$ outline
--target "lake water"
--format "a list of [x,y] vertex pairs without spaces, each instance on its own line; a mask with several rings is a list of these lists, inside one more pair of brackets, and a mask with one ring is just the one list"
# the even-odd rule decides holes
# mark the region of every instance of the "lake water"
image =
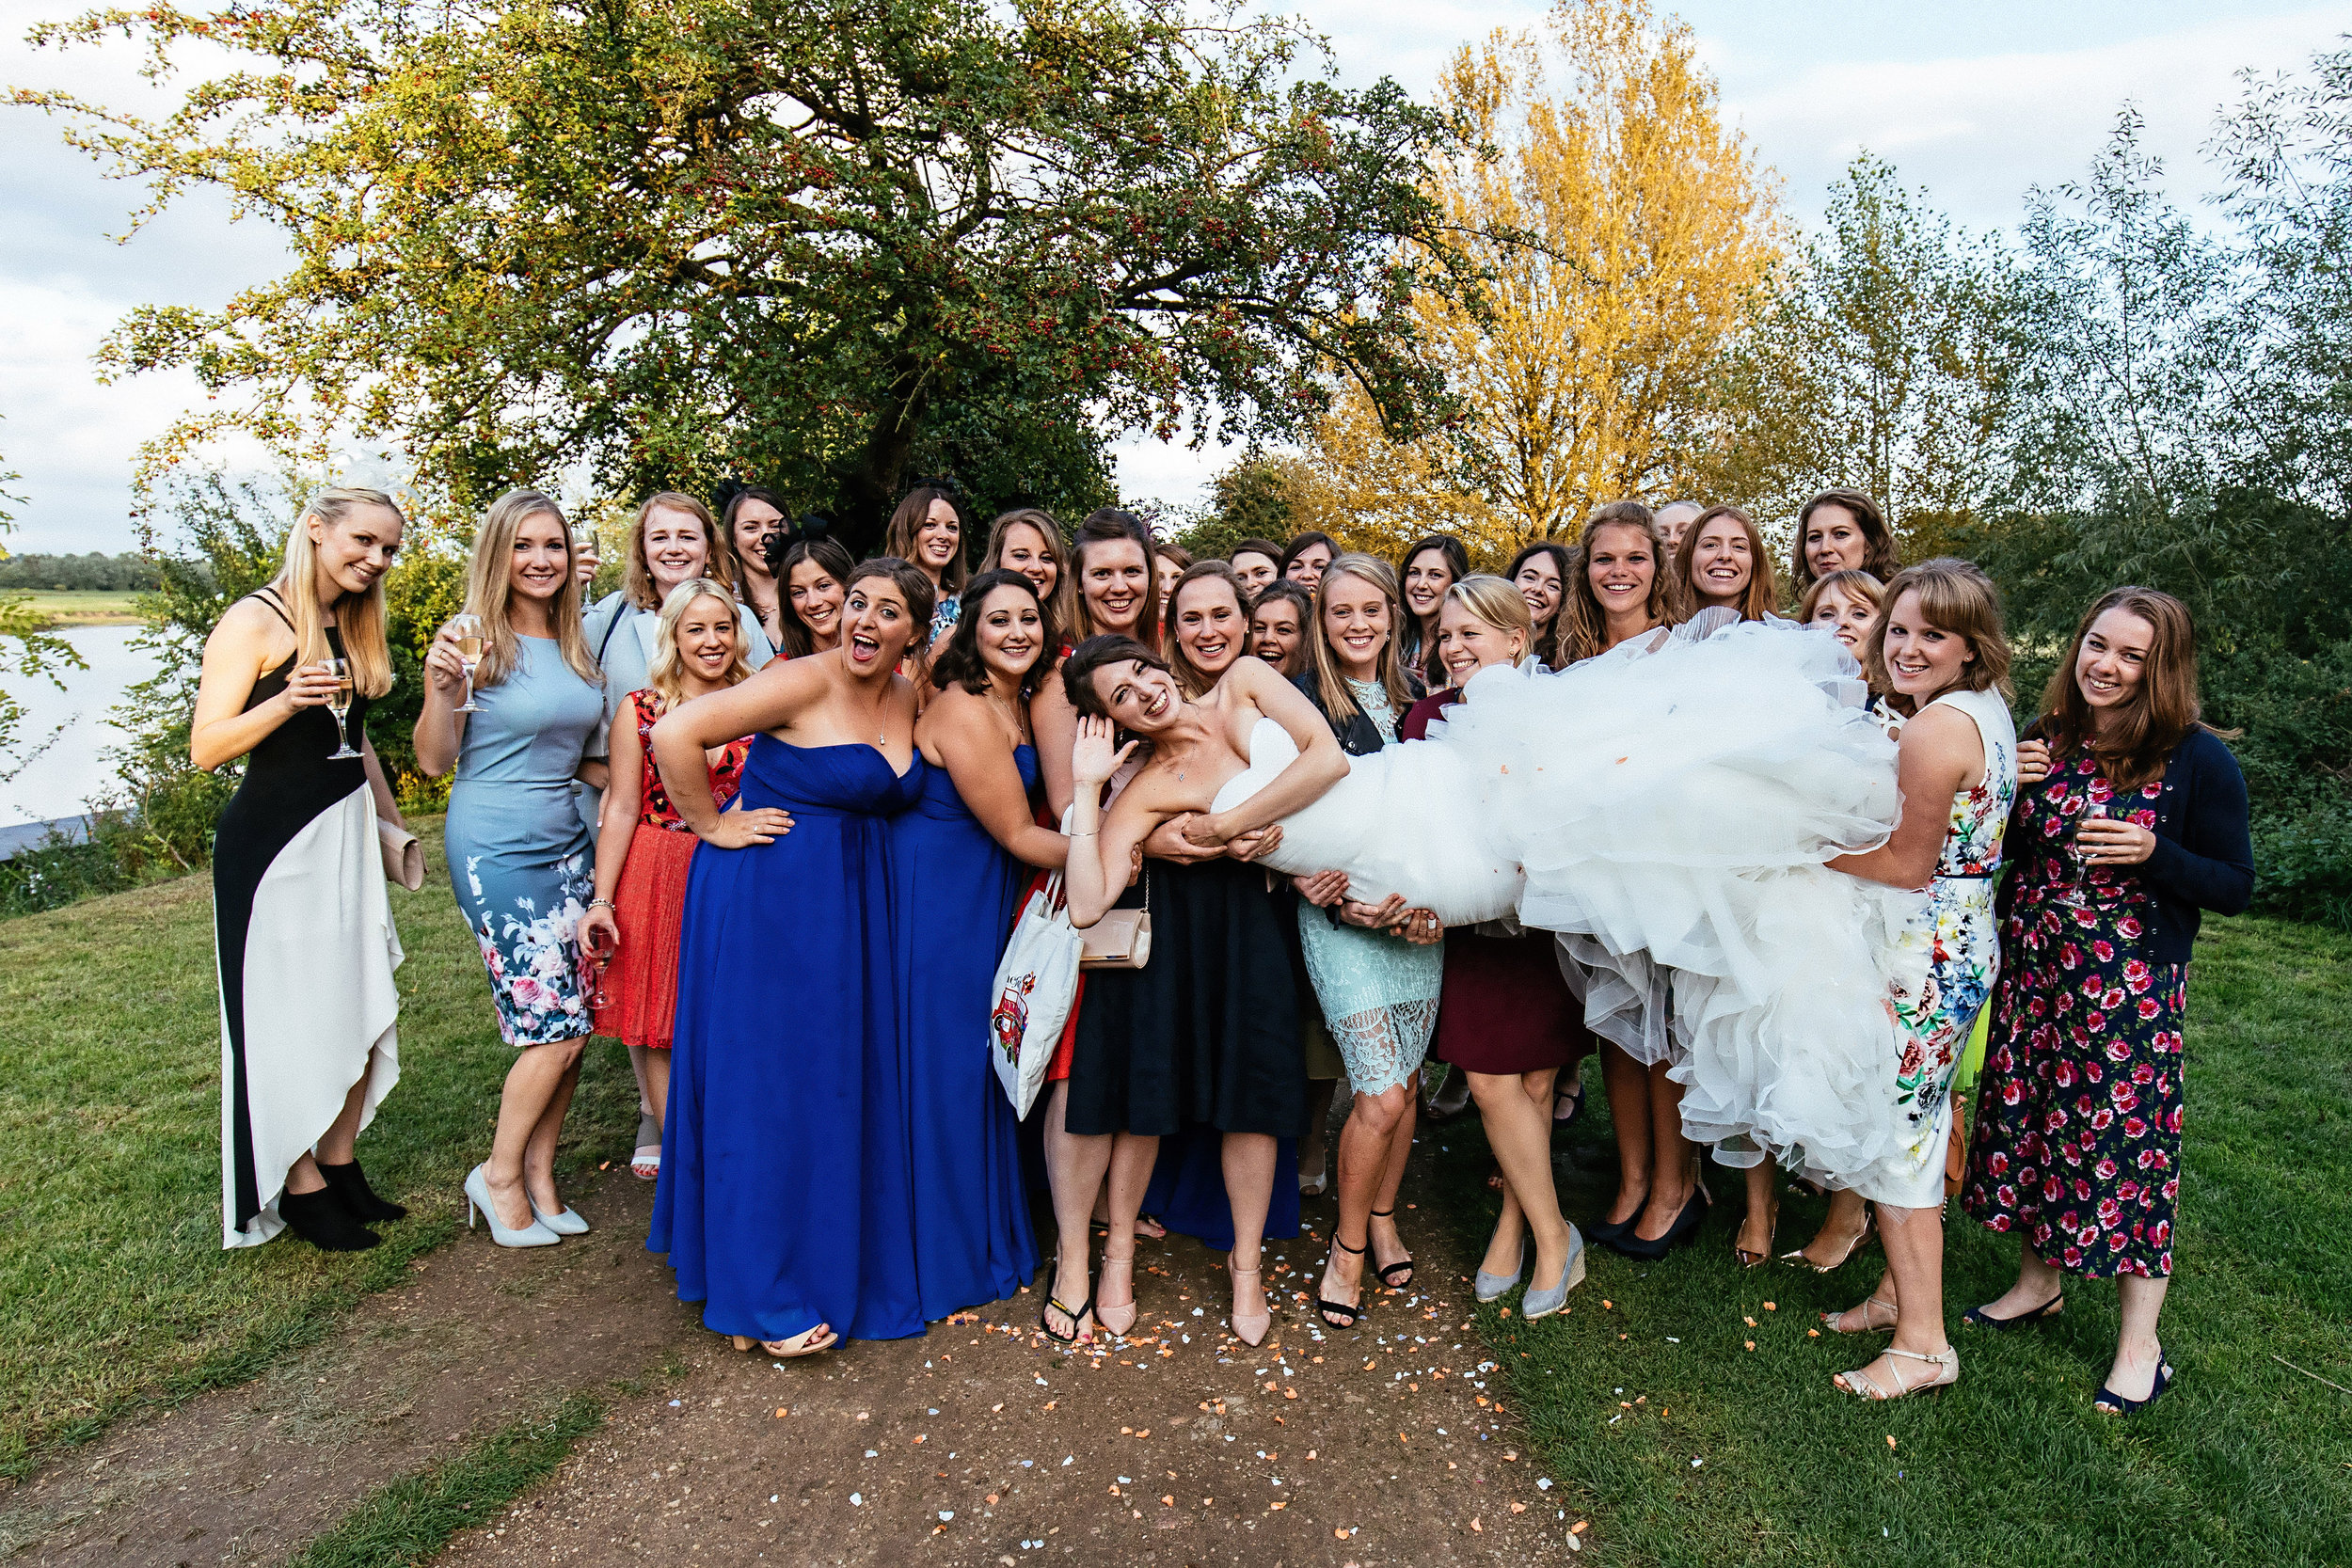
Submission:
[[100,753],[126,737],[105,719],[129,687],[154,673],[153,656],[130,646],[140,626],[74,627],[60,634],[88,662],[87,670],[62,672],[66,689],[61,691],[44,680],[8,675],[7,689],[28,711],[16,731],[19,752],[58,730],[57,737],[15,778],[0,785],[0,827],[81,815],[93,798],[115,787],[114,770]]

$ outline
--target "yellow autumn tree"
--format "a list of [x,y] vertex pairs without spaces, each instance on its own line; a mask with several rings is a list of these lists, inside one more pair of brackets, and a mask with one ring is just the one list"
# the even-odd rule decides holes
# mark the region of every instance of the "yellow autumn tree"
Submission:
[[1462,245],[1489,274],[1483,310],[1431,295],[1416,298],[1428,354],[1470,411],[1462,426],[1405,447],[1386,439],[1366,397],[1344,396],[1322,428],[1311,463],[1327,499],[1364,541],[1454,524],[1486,559],[1574,529],[1590,506],[1613,498],[1659,494],[1685,473],[1706,413],[1706,375],[1765,287],[1785,245],[1773,175],[1721,117],[1717,84],[1698,63],[1688,26],[1656,22],[1646,0],[1558,0],[1541,32],[1499,30],[1456,54],[1438,85],[1442,105],[1465,118],[1500,157],[1463,157],[1433,167],[1428,178]]

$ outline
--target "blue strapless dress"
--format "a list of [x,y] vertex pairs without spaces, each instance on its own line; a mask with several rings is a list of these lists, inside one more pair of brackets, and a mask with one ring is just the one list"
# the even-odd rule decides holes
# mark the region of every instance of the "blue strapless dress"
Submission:
[[[796,826],[771,844],[730,851],[698,846],[685,895],[669,1114],[648,1250],[668,1253],[681,1301],[704,1303],[704,1323],[718,1332],[777,1341],[824,1322],[846,1339],[919,1335],[927,1319],[917,1260],[909,1089],[894,957],[892,822],[923,797],[929,769],[918,754],[906,775],[895,774],[882,752],[863,743],[798,749],[762,734],[750,752],[739,794],[743,806],[786,808]],[[984,1058],[985,1007],[972,1022],[974,1061]]]
[[[1038,1272],[1039,1257],[1023,1180],[1015,1119],[992,1066],[988,1034],[993,979],[1030,871],[1000,847],[968,809],[945,768],[930,768],[918,801],[891,824],[891,901],[907,1112],[914,1255],[921,1316],[926,1320],[1009,1296]],[[1025,786],[1034,789],[1039,770],[1034,751],[1025,745],[1014,753]]]

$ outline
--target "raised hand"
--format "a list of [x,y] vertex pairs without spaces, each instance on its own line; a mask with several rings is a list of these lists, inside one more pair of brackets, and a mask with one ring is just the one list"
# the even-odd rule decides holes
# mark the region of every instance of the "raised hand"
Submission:
[[326,673],[324,665],[313,664],[299,667],[291,673],[284,692],[291,705],[297,707],[321,705],[326,705],[340,687],[337,678]]
[[1111,778],[1136,749],[1137,742],[1131,740],[1123,746],[1114,748],[1116,726],[1107,719],[1081,716],[1073,754],[1073,780],[1081,786],[1097,788]]
[[2021,786],[2037,784],[2046,779],[2051,770],[2051,752],[2047,742],[2036,737],[2018,742],[2016,756],[2018,782]]
[[599,905],[589,910],[580,920],[577,928],[577,939],[584,956],[591,962],[616,953],[621,940],[616,919],[610,906]]
[[424,662],[427,677],[434,689],[440,694],[453,699],[463,690],[466,681],[466,667],[458,650],[457,639],[450,626],[444,626],[436,635],[428,650]]

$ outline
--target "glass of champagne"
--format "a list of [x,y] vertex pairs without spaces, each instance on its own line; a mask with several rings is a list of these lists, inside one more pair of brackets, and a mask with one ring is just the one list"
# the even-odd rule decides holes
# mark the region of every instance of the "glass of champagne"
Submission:
[[465,701],[454,711],[462,713],[480,712],[473,696],[473,678],[484,650],[484,628],[481,617],[470,613],[461,613],[452,618],[450,625],[466,673]]
[[350,746],[345,721],[352,699],[353,685],[350,662],[347,658],[330,657],[320,662],[323,672],[333,678],[337,684],[326,704],[335,720],[339,742],[338,749],[329,754],[329,760],[358,758],[362,754]]

